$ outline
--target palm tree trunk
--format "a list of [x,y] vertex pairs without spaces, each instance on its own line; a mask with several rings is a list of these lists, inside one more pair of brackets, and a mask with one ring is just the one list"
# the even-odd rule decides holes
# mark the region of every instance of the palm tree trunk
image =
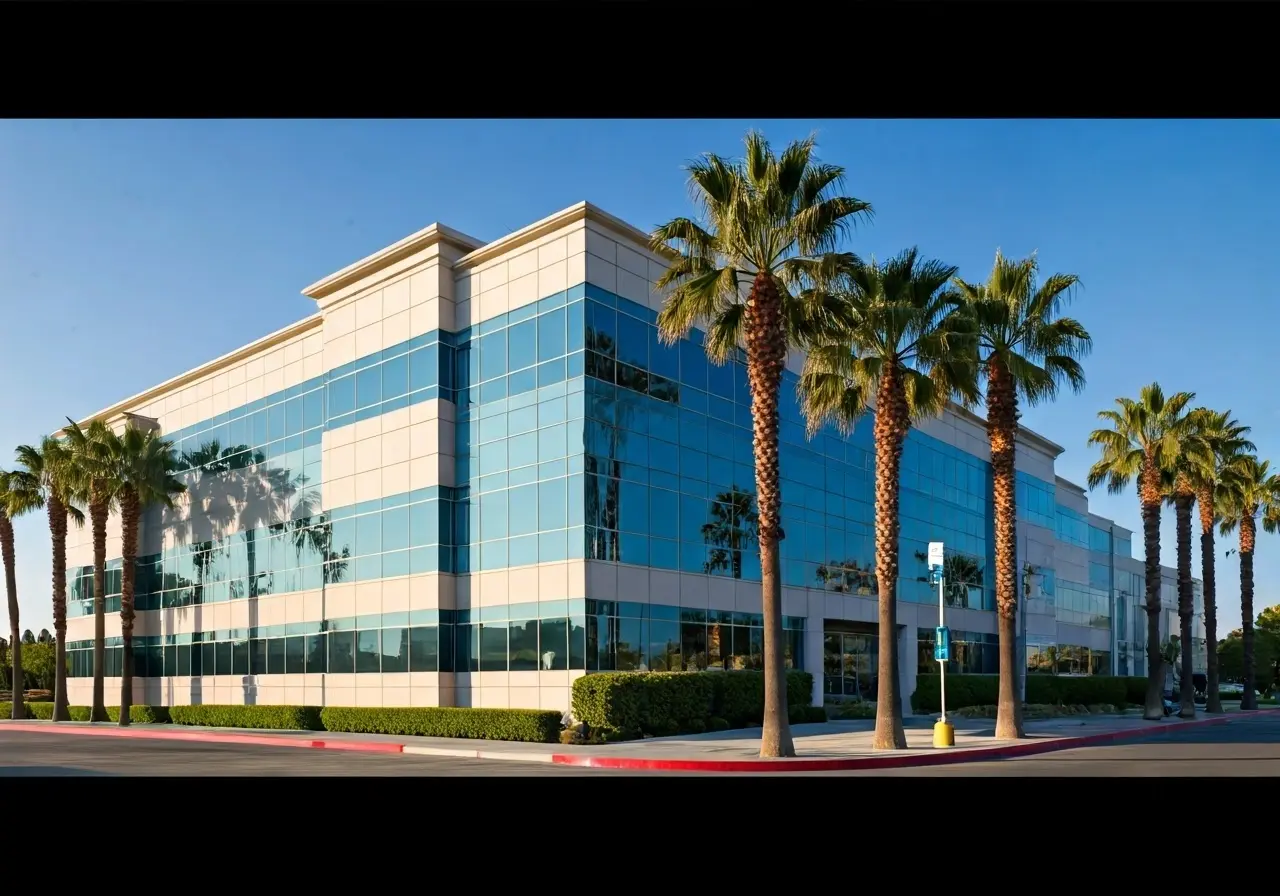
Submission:
[[105,705],[105,575],[106,553],[106,529],[109,507],[105,499],[98,498],[90,503],[90,515],[92,531],[94,563],[94,632],[93,665],[94,674],[90,722],[104,722],[109,720]]
[[55,673],[53,721],[69,721],[69,701],[67,691],[66,616],[66,596],[67,592],[66,565],[67,509],[56,495],[50,494],[46,507],[52,543],[52,597],[55,638]]
[[1216,631],[1216,612],[1215,549],[1214,524],[1216,516],[1212,489],[1202,489],[1198,496],[1198,503],[1202,533],[1200,538],[1206,638],[1207,666],[1207,692],[1206,713],[1222,713],[1221,698],[1218,693],[1219,677]]
[[784,634],[782,627],[780,562],[781,506],[779,457],[779,396],[787,348],[780,295],[769,274],[762,272],[755,278],[745,309],[744,334],[752,406],[754,454],[758,509],[758,535],[761,560],[765,702],[760,754],[763,759],[795,756],[795,750],[789,724],[785,679]]
[[1161,503],[1160,472],[1153,459],[1148,458],[1144,463],[1141,474],[1140,497],[1144,537],[1145,604],[1148,618],[1147,639],[1148,680],[1143,716],[1145,720],[1158,721],[1163,719],[1163,700],[1164,664],[1160,644],[1159,620],[1161,611],[1160,524]]
[[1009,373],[1001,364],[988,364],[987,421],[993,476],[996,596],[998,615],[999,661],[999,688],[995,738],[1014,739],[1024,737],[1018,681],[1017,630],[1016,624],[1019,592],[1016,535],[1016,480],[1015,461],[1018,414],[1014,384]]
[[135,590],[139,516],[140,511],[137,493],[130,488],[122,494],[120,504],[122,527],[122,566],[121,629],[123,652],[119,725],[123,727],[129,725],[133,685],[133,636],[135,617]]
[[16,579],[14,535],[11,521],[7,515],[0,510],[0,554],[3,560],[10,627],[10,645],[12,666],[11,689],[12,693],[11,720],[22,720],[26,718],[25,691],[22,664],[22,648],[18,599]]
[[878,588],[878,637],[879,643],[876,721],[872,749],[905,749],[907,745],[903,723],[898,677],[898,637],[896,617],[896,589],[898,577],[900,524],[899,511],[901,455],[909,427],[909,417],[901,372],[889,365],[883,373],[877,396],[874,419],[875,463],[875,545]]
[[1192,506],[1195,499],[1193,493],[1183,490],[1175,494],[1178,590],[1178,600],[1180,627],[1181,668],[1180,675],[1180,718],[1194,718],[1196,714],[1194,699],[1192,651],[1192,624],[1194,605],[1191,559]]
[[1241,710],[1257,710],[1255,690],[1254,623],[1253,599],[1254,595],[1254,573],[1253,566],[1256,535],[1256,525],[1252,513],[1243,516],[1240,528],[1240,573],[1242,629],[1243,677],[1244,691],[1241,704]]

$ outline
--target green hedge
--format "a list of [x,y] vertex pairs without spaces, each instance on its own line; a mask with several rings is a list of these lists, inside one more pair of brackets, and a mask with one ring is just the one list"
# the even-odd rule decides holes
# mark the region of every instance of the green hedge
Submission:
[[[170,722],[168,708],[140,705],[131,707],[130,718],[131,722],[141,724]],[[34,720],[53,720],[54,704],[46,702],[27,702],[26,707],[26,718]],[[84,706],[69,706],[68,711],[70,721],[83,722],[89,721],[91,708]],[[110,722],[119,722],[119,707],[106,707]],[[0,708],[0,718],[10,719],[11,703],[1,703]]]
[[[732,672],[650,673],[633,672],[589,674],[578,679],[573,684],[572,705],[574,716],[592,729],[618,730],[632,736],[648,735],[667,736],[683,733],[700,733],[712,728],[721,730],[724,723],[731,728],[759,724],[763,716],[764,693],[763,674],[759,672],[736,671]],[[788,705],[791,709],[809,707],[812,701],[812,674],[792,669],[787,676]]]
[[170,719],[174,724],[194,726],[281,730],[323,730],[319,707],[300,706],[244,705],[194,705],[170,707],[169,712]]
[[546,743],[558,743],[563,714],[557,711],[509,709],[457,708],[358,708],[330,707],[322,710],[320,716],[324,731],[370,733],[427,737],[480,739]]
[[[1029,675],[1026,680],[1026,704],[1069,705],[1111,704],[1116,705],[1141,704],[1145,701],[1146,679],[1137,677],[1090,676],[1070,677],[1046,675]],[[948,675],[947,684],[948,709],[998,704],[998,675]],[[917,712],[938,712],[940,708],[940,677],[937,673],[917,676],[917,687],[911,698],[912,709]]]

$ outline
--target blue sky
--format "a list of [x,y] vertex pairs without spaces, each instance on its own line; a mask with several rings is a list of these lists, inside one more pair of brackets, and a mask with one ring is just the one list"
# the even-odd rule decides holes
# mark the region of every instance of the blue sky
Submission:
[[[1277,326],[1271,266],[1280,233],[1280,123],[1255,121],[722,121],[0,122],[0,289],[5,349],[0,354],[0,446],[33,441],[67,416],[81,417],[314,312],[300,288],[436,220],[487,241],[584,199],[644,229],[689,210],[682,163],[705,151],[737,155],[745,130],[757,126],[778,146],[816,130],[821,158],[848,168],[847,193],[874,203],[876,218],[852,237],[851,250],[882,258],[910,246],[959,266],[966,279],[985,278],[997,247],[1017,257],[1038,250],[1044,270],[1078,273],[1085,285],[1072,308],[1096,339],[1085,393],[1025,412],[1024,423],[1067,448],[1057,472],[1081,484],[1093,457],[1084,444],[1097,410],[1157,379],[1169,390],[1195,390],[1201,403],[1230,409],[1252,428],[1261,454],[1280,460],[1280,416],[1271,389],[1253,387]],[[47,530],[42,516],[16,522],[23,628],[51,627]],[[1257,558],[1258,608],[1276,602],[1273,583],[1280,572],[1280,539],[1262,537]],[[1237,564],[1219,554],[1222,633],[1238,626]],[[1093,510],[1138,531],[1137,498],[1092,494]],[[1162,562],[1174,562],[1172,515],[1165,514]]]

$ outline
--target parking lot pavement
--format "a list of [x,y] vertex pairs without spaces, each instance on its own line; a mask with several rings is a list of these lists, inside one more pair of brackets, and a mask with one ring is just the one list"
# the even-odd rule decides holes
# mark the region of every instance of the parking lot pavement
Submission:
[[76,737],[0,731],[0,777],[13,776],[361,776],[441,776],[618,775],[610,771],[573,769],[549,764],[401,755],[366,754],[232,744],[97,737]]

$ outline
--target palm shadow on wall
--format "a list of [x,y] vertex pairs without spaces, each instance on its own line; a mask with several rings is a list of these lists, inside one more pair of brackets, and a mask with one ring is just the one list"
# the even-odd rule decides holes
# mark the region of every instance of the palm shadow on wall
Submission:
[[[163,531],[172,531],[178,545],[187,547],[190,560],[182,559],[173,573],[165,571],[165,589],[188,587],[191,598],[175,606],[180,618],[192,613],[195,631],[206,632],[203,605],[214,601],[248,599],[248,637],[259,628],[259,599],[278,592],[301,590],[303,581],[277,582],[276,570],[286,565],[285,554],[291,550],[297,563],[288,564],[295,579],[302,575],[301,567],[322,564],[319,587],[344,579],[350,556],[349,546],[336,554],[332,547],[332,525],[320,508],[320,493],[305,477],[243,444],[224,448],[214,439],[180,456],[178,471],[188,490],[186,498],[162,517]],[[249,667],[241,682],[247,706],[256,702],[256,676],[253,643],[248,640]],[[190,675],[191,703],[201,702],[199,677]],[[148,543],[149,549],[159,554],[164,544]]]

